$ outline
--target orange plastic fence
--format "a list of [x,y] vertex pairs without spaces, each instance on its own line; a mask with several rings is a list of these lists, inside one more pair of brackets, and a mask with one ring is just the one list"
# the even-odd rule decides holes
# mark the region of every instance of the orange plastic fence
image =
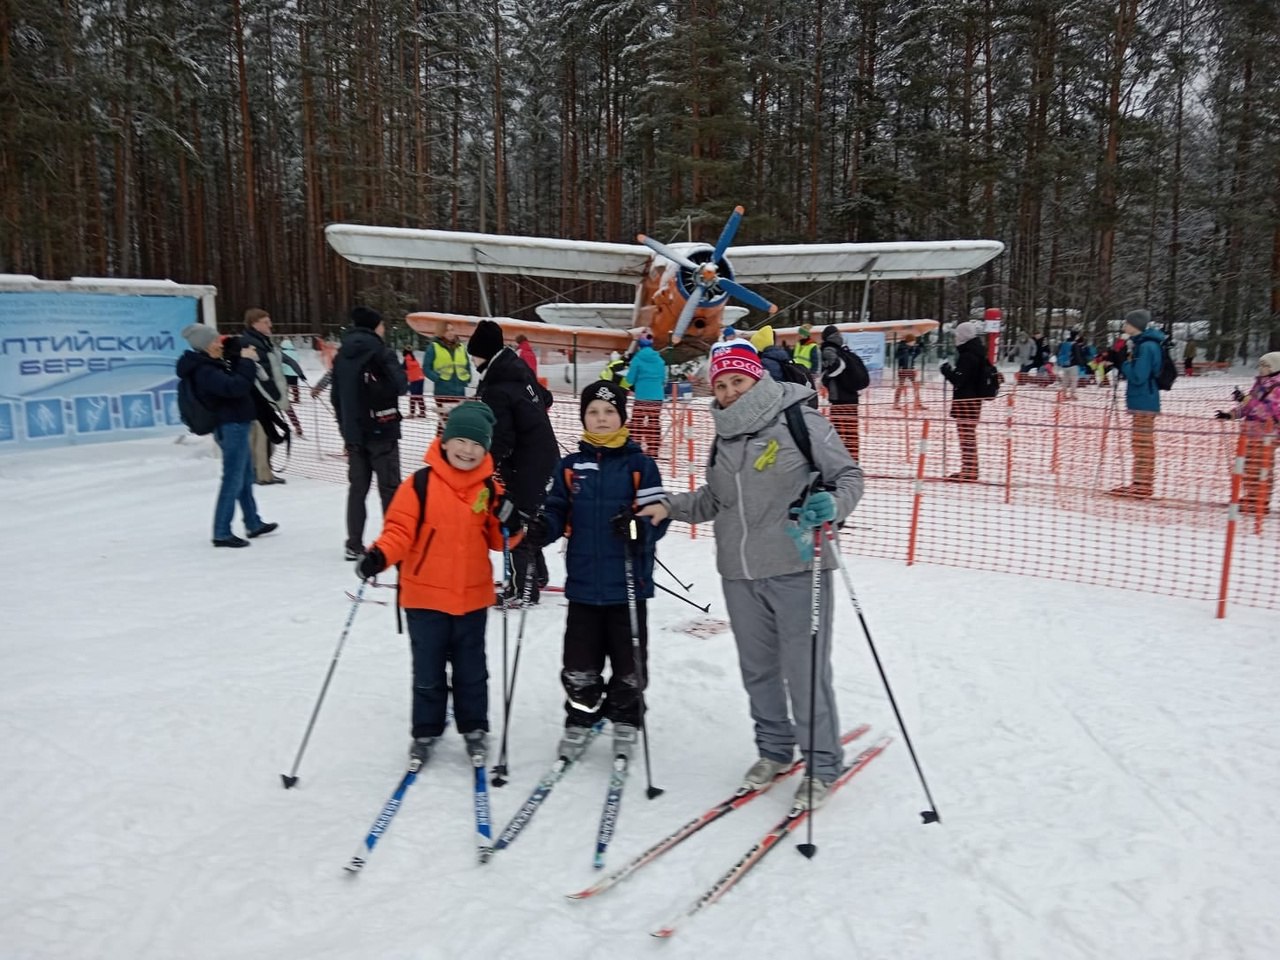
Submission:
[[[1110,491],[1133,483],[1133,422],[1124,405],[1124,387],[1081,387],[1076,400],[1062,400],[1056,388],[1009,384],[995,400],[985,403],[977,432],[979,474],[976,483],[946,480],[961,471],[959,443],[944,383],[923,383],[897,395],[890,383],[864,391],[858,419],[859,459],[867,478],[866,496],[840,532],[842,547],[850,553],[914,564],[937,564],[1131,589],[1216,603],[1219,617],[1230,603],[1280,609],[1280,517],[1270,511],[1276,437],[1243,434],[1239,423],[1213,419],[1214,410],[1230,407],[1231,380],[1208,378],[1181,381],[1162,398],[1164,411],[1155,421],[1154,483],[1151,498],[1118,497]],[[687,490],[702,482],[713,430],[706,399],[665,403],[657,459],[669,491]],[[347,478],[341,442],[325,397],[314,400],[305,394],[299,413],[306,437],[295,438],[287,472],[341,483]],[[406,471],[415,467],[437,430],[438,416],[428,397],[427,416],[403,420],[401,452]],[[564,453],[575,449],[581,432],[576,398],[559,394],[550,414]],[[677,524],[691,536],[714,534],[714,525],[694,529]]]

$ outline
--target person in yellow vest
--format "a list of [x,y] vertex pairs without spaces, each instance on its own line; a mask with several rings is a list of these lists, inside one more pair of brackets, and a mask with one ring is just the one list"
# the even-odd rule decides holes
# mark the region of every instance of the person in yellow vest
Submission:
[[812,380],[814,376],[818,357],[818,345],[812,342],[810,326],[802,325],[798,331],[798,339],[793,351],[793,361],[806,369]]
[[425,353],[423,367],[424,374],[433,384],[434,397],[438,413],[442,419],[446,418],[453,405],[465,399],[467,385],[471,378],[471,366],[466,347],[459,338],[452,323],[442,322],[437,336],[431,343]]
[[625,375],[628,369],[629,361],[614,350],[609,360],[602,369],[598,379],[610,382],[616,382],[625,389],[630,389],[630,385],[627,381]]

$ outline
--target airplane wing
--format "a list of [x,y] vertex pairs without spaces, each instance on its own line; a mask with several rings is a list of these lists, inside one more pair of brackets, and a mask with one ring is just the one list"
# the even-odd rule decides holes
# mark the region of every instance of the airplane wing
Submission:
[[[625,351],[633,339],[632,332],[626,329],[607,329],[566,325],[501,317],[489,318],[502,329],[505,340],[509,345],[517,334],[524,334],[534,345],[559,349],[590,351],[606,354],[613,350]],[[438,335],[444,323],[452,324],[458,334],[465,339],[471,336],[476,325],[484,318],[446,313],[422,311],[408,314],[405,319],[410,328],[424,336],[430,337]]]
[[545,276],[632,284],[641,278],[653,252],[639,244],[623,244],[360,225],[339,223],[326,226],[325,235],[330,246],[343,257],[359,264],[439,270]]
[[886,243],[800,244],[731,247],[726,252],[737,280],[743,283],[790,283],[844,280],[908,280],[958,276],[980,267],[1004,251],[1003,242],[989,240],[958,240],[954,241],[910,241]]

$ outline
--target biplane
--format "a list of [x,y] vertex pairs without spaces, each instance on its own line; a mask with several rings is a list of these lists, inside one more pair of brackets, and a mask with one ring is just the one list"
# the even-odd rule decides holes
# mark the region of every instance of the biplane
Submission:
[[[536,308],[541,322],[496,317],[509,338],[521,332],[533,343],[567,351],[624,352],[641,331],[648,332],[670,365],[700,359],[721,335],[722,327],[739,322],[751,307],[771,316],[778,308],[746,284],[785,284],[863,280],[863,316],[872,281],[946,278],[962,275],[985,264],[1003,251],[1003,243],[991,240],[918,241],[883,243],[819,243],[731,246],[744,212],[739,205],[727,221],[716,243],[685,242],[666,244],[642,234],[631,244],[330,223],[324,232],[329,245],[343,257],[362,265],[477,273],[486,314],[484,275],[539,276],[635,284],[633,303],[547,303]],[[414,312],[405,318],[412,329],[431,337],[448,322],[464,337],[481,318],[442,312]],[[837,324],[842,331],[872,330],[922,334],[939,326],[933,319]],[[798,327],[774,327],[778,335],[795,334]]]

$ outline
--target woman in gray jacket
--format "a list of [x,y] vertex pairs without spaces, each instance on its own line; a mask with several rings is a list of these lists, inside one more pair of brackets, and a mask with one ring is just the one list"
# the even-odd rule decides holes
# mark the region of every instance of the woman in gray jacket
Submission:
[[[717,562],[750,707],[759,759],[744,775],[743,789],[760,789],[791,763],[798,744],[804,756],[808,774],[795,795],[798,807],[808,806],[811,780],[814,807],[820,804],[844,765],[831,668],[831,572],[837,565],[830,549],[823,549],[816,700],[811,704],[811,608],[813,537],[825,522],[841,522],[853,509],[863,493],[863,476],[828,420],[804,403],[814,392],[806,386],[767,378],[755,349],[743,340],[714,347],[710,364],[716,437],[705,486],[638,511],[657,523],[668,517],[692,523],[715,522]],[[785,409],[798,403],[810,441],[811,463],[793,438]],[[811,705],[815,723],[809,730]]]

